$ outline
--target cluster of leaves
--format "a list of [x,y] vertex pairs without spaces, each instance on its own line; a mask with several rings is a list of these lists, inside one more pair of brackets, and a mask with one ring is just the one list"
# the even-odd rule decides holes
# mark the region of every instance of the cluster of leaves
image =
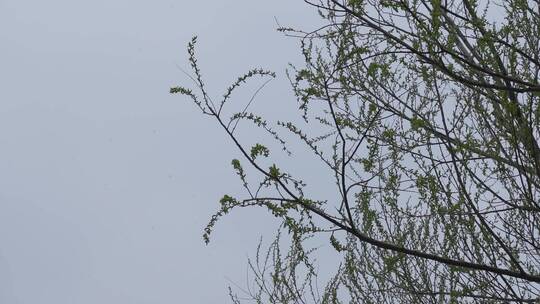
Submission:
[[[264,168],[259,157],[270,158],[270,150],[258,143],[249,152],[233,133],[238,120],[250,117],[281,143],[286,144],[262,117],[242,111],[232,116],[229,123],[225,123],[221,113],[222,106],[239,84],[256,75],[275,76],[269,72],[254,70],[231,86],[220,106],[215,107],[207,95],[194,56],[192,41],[188,48],[196,85],[203,98],[184,88],[170,89],[192,99],[204,113],[215,117],[261,179],[255,189],[251,188],[239,160],[232,163],[249,195],[246,199],[223,198],[221,208],[207,228],[206,237],[218,218],[234,207],[265,206],[275,216],[282,219],[293,245],[283,259],[277,242],[272,243],[261,268],[254,267],[256,291],[247,293],[259,303],[439,303],[534,302],[540,300],[540,86],[540,5],[539,1],[511,0],[499,2],[464,0],[353,0],[346,1],[329,0],[311,3],[328,24],[314,32],[282,28],[287,35],[299,38],[305,63],[301,68],[293,67],[289,73],[302,118],[309,128],[303,129],[295,122],[277,122],[279,126],[293,134],[313,152],[335,178],[335,200],[325,201],[310,198],[305,184],[274,164]],[[341,265],[322,290],[313,289],[317,276],[310,265],[314,251],[302,249],[311,237],[326,238],[341,260]],[[241,299],[231,292],[233,300],[238,303]]]

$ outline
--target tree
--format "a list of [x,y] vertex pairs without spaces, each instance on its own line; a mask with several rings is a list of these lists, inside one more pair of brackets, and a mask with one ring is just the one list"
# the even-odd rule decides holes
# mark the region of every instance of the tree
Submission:
[[[171,88],[171,93],[180,93],[191,98],[203,113],[214,118],[239,150],[248,169],[237,159],[231,161],[246,190],[246,198],[222,197],[220,209],[210,222],[205,232],[206,242],[218,218],[237,207],[262,206],[281,220],[283,229],[290,237],[290,247],[282,253],[281,231],[265,253],[259,246],[256,260],[251,264],[257,289],[250,293],[257,302],[280,303],[433,303],[540,302],[540,83],[540,1],[524,0],[486,1],[478,0],[329,0],[306,3],[318,10],[326,25],[313,31],[280,28],[285,34],[299,39],[305,63],[302,67],[292,67],[288,74],[299,105],[301,122],[277,122],[277,128],[259,115],[249,112],[247,107],[227,118],[221,110],[230,103],[231,93],[245,81],[256,76],[275,77],[272,72],[256,69],[239,78],[227,91],[219,103],[214,103],[206,90],[195,56],[195,38],[188,46],[196,92],[184,87]],[[337,191],[334,200],[326,201],[311,196],[304,182],[273,162],[268,145],[257,144],[249,148],[238,139],[235,130],[240,120],[247,120],[266,131],[287,149],[282,132],[292,133],[329,169],[316,174],[333,174]],[[318,276],[312,263],[317,251],[309,248],[307,240],[312,237],[327,238],[342,261],[333,276],[320,291],[315,285]],[[247,174],[262,177],[254,188]],[[234,302],[239,303],[239,297],[231,293]]]

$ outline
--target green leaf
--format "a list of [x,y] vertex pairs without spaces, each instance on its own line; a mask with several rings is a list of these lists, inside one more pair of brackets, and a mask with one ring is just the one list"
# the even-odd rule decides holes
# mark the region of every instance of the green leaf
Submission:
[[422,119],[415,116],[410,120],[411,126],[413,130],[418,130],[422,128],[426,127],[427,123]]
[[265,157],[268,157],[269,155],[269,149],[266,147],[262,145],[257,143],[256,145],[251,148],[251,150],[250,155],[252,159],[256,159],[257,156],[262,155]]
[[273,164],[269,169],[269,173],[271,177],[275,179],[279,179],[280,176],[280,172],[278,168],[277,168],[275,164]]

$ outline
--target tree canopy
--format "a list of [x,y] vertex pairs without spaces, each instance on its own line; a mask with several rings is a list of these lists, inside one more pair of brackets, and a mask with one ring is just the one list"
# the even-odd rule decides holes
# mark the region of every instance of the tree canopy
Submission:
[[[259,303],[439,303],[540,302],[540,83],[540,2],[536,0],[395,0],[306,1],[307,7],[318,11],[325,26],[312,30],[279,27],[284,34],[298,39],[305,64],[289,68],[288,73],[299,109],[299,122],[271,122],[262,114],[249,112],[249,104],[227,117],[222,109],[235,106],[232,92],[253,77],[275,78],[274,72],[255,68],[237,79],[218,101],[209,95],[197,63],[195,52],[196,37],[189,43],[188,54],[192,69],[193,88],[183,86],[171,88],[171,92],[188,96],[204,114],[213,118],[241,153],[242,159],[231,162],[246,190],[245,197],[222,196],[220,208],[205,230],[204,238],[207,242],[217,220],[236,207],[264,207],[282,222],[282,229],[266,251],[259,247],[256,259],[251,263],[256,288],[248,295]],[[331,201],[312,196],[301,176],[294,176],[276,162],[268,144],[245,145],[236,135],[238,121],[251,121],[250,127],[263,129],[288,151],[283,133],[291,133],[308,148],[327,169],[312,174],[329,174],[335,179],[336,195]],[[318,252],[306,245],[312,237],[327,239],[341,260],[330,279],[321,284],[313,262]],[[283,246],[282,234],[290,235],[290,246]],[[232,301],[239,304],[242,298],[231,292]],[[293,154],[289,157],[302,159],[302,155]]]

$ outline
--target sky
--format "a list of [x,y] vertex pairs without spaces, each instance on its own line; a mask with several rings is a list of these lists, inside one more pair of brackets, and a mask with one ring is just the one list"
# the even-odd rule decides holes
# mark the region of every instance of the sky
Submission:
[[0,0],[0,303],[40,304],[87,303],[223,303],[227,301],[227,286],[230,282],[245,285],[247,256],[252,256],[260,236],[272,235],[278,225],[263,212],[246,210],[232,214],[219,223],[211,244],[205,247],[201,236],[205,225],[218,206],[217,202],[224,193],[239,191],[240,184],[229,163],[238,153],[213,121],[202,116],[185,98],[169,95],[169,87],[189,83],[179,68],[189,69],[185,47],[193,35],[199,35],[198,57],[210,91],[219,96],[236,77],[250,68],[259,66],[275,71],[278,75],[257,98],[261,107],[278,115],[295,102],[284,72],[289,62],[300,62],[299,42],[276,31],[276,19],[283,25],[311,28],[317,19],[313,11],[300,0],[248,1],[95,0],[91,1],[57,0],[46,1]]

